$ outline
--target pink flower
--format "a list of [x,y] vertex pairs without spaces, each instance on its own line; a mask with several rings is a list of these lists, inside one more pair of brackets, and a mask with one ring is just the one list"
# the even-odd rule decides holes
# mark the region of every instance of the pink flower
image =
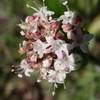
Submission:
[[22,28],[20,29],[23,29],[23,31],[21,31],[22,36],[24,36],[28,39],[38,40],[39,38],[40,40],[44,39],[45,35],[47,35],[50,29],[48,20],[46,19],[45,18],[45,17],[40,15],[39,13],[36,13],[32,16],[28,16],[25,21],[26,22],[24,22],[18,25]]
[[63,23],[62,28],[64,32],[68,32],[74,29],[74,26],[73,25],[68,23],[69,24],[64,24]]
[[31,25],[35,23],[33,22],[37,22],[39,20],[39,16],[34,14],[33,16],[28,16],[25,20],[26,23]]
[[64,32],[68,32],[73,30],[75,28],[81,27],[82,26],[81,21],[81,19],[76,12],[68,11],[64,12],[64,14],[65,15],[61,16],[62,22],[62,27]]
[[56,32],[59,28],[60,24],[58,21],[54,20],[52,20],[50,24],[51,31],[52,31]]
[[32,39],[36,41],[36,40],[40,39],[40,40],[44,39],[45,34],[42,32],[37,31],[35,32],[27,32],[25,36],[27,39]]
[[76,26],[80,26],[82,23],[82,18],[81,20],[80,16],[77,15],[73,22],[74,25]]

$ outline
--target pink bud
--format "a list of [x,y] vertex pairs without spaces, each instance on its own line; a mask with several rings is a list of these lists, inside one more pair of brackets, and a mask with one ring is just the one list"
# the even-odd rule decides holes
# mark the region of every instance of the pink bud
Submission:
[[58,22],[54,20],[53,20],[50,25],[51,25],[51,30],[58,30],[59,26],[59,22]]
[[64,32],[68,32],[72,30],[74,27],[74,26],[68,23],[69,24],[66,24],[62,25],[63,30]]

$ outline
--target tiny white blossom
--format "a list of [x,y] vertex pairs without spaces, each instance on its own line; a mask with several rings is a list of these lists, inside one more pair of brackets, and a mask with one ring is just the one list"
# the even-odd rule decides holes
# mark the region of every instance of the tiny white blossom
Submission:
[[43,57],[45,48],[45,43],[41,42],[43,41],[37,40],[34,44],[34,48],[33,46],[35,53],[36,51],[40,58],[42,58]]
[[63,71],[58,72],[53,70],[49,70],[48,73],[48,81],[51,83],[64,83],[64,81],[66,77],[66,73]]
[[58,40],[54,40],[54,38],[50,36],[48,37],[46,37],[47,45],[46,44],[47,47],[52,46],[48,49],[46,50],[49,50],[50,48],[51,52],[54,52],[59,49],[59,47],[65,42],[59,39]]
[[[30,73],[33,72],[33,68],[32,70],[29,65],[25,59],[23,59],[20,64],[20,66],[26,76],[30,77]],[[17,75],[21,76],[21,74],[19,74]]]
[[63,13],[65,14],[61,16],[62,21],[63,19],[62,23],[65,24],[69,24],[67,23],[72,24],[73,24],[73,22],[76,16],[76,12],[71,11],[67,11]]
[[47,10],[47,6],[42,7],[40,9],[40,13],[42,13],[45,17],[49,16],[54,15],[54,12],[52,11]]
[[65,58],[61,59],[57,59],[54,64],[54,67],[56,71],[66,71],[66,73],[70,73],[71,71],[75,70],[75,64],[74,57],[71,55],[70,55]]
[[67,57],[68,55],[69,57],[68,44],[66,43],[62,43],[64,44],[60,45],[58,49],[56,49],[55,54],[57,55],[58,59],[63,59]]
[[68,62],[64,59],[60,60],[62,59],[57,59],[56,61],[55,59],[54,67],[56,71],[61,71],[62,69],[62,71],[66,70],[67,64],[66,62]]

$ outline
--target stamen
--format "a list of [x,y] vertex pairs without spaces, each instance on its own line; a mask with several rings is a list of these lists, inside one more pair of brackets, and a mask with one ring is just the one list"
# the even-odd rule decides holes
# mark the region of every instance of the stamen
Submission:
[[37,82],[40,83],[41,81],[41,79],[38,79]]
[[55,82],[54,87],[57,88],[58,88],[57,84]]
[[27,7],[32,9],[37,12],[39,12],[39,10],[33,7],[28,4],[26,4]]
[[18,66],[12,66],[11,72],[13,72],[19,76],[17,77],[20,77],[21,79],[21,77],[24,72],[25,71]]
[[45,5],[45,0],[42,0],[43,4],[43,8]]
[[14,69],[11,69],[11,72],[14,72]]
[[69,12],[69,10],[70,10],[68,5],[68,1],[67,0],[62,3],[63,4]]
[[24,76],[22,74],[18,74],[18,77],[21,78]]
[[55,91],[57,87],[57,84],[55,82],[53,85],[52,97],[53,96],[55,95]]
[[66,88],[66,86],[65,81],[63,84],[65,90]]
[[68,5],[65,6],[68,11],[70,10]]
[[52,94],[53,97],[55,95],[55,91],[53,91]]

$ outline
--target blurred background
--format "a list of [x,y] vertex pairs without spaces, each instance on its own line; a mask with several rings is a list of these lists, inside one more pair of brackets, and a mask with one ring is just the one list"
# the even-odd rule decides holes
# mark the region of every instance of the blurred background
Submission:
[[[20,22],[21,18],[23,21],[28,15],[32,15],[33,11],[33,10],[26,7],[27,3],[33,6],[37,7],[41,7],[42,5],[42,0],[0,0],[0,100],[100,100],[100,0],[69,0],[69,5],[70,9],[75,10],[80,14],[83,19],[83,20],[85,27],[90,33],[94,35],[94,39],[90,42],[89,48],[90,52],[89,53],[85,55],[81,54],[81,58],[82,62],[79,66],[78,70],[68,75],[66,84],[67,88],[65,91],[62,86],[58,86],[60,87],[56,90],[56,94],[53,98],[51,94],[52,89],[48,83],[47,82],[37,83],[36,82],[36,75],[34,75],[30,78],[25,77],[21,79],[18,78],[17,75],[11,72],[11,66],[14,65],[19,64],[21,60],[23,57],[19,55],[18,50],[18,44],[23,40],[20,34],[20,28],[16,25]],[[52,10],[56,12],[55,17],[59,17],[64,12],[65,8],[62,4],[62,0],[46,0],[46,4],[50,10]],[[33,1],[37,3],[33,3],[33,2]]]

